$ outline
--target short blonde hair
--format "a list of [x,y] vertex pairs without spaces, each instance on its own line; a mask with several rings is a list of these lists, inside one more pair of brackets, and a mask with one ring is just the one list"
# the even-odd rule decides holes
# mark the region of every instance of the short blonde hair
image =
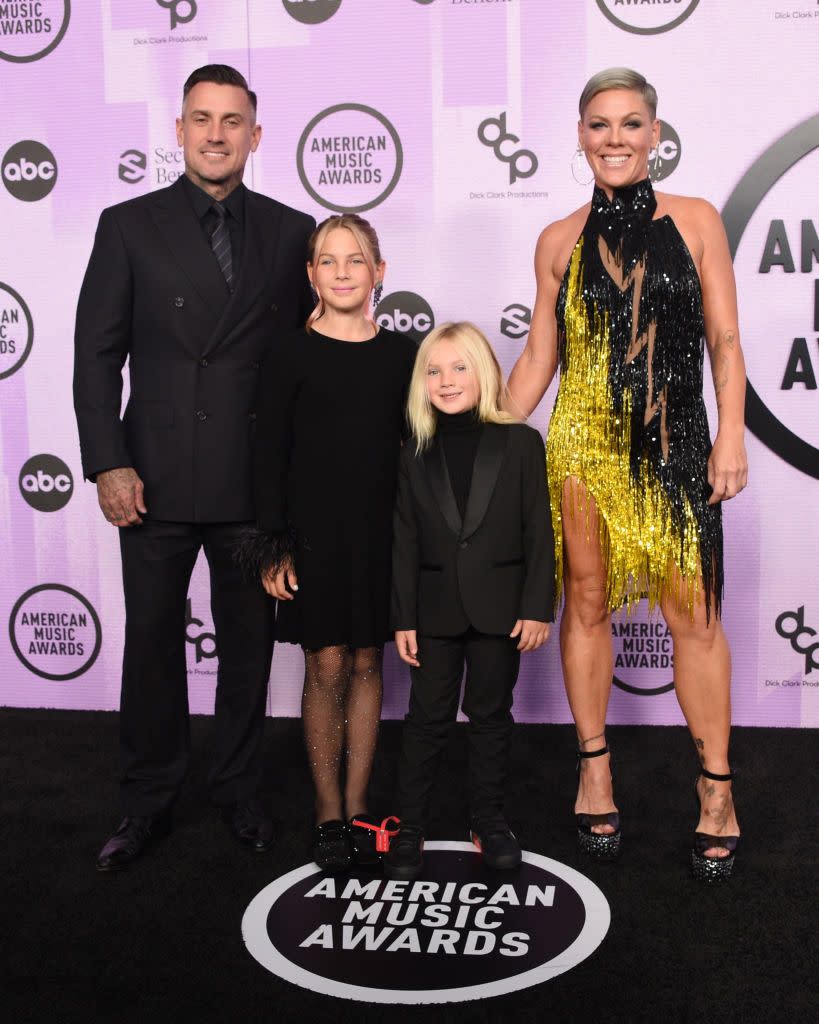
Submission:
[[613,89],[625,89],[638,92],[649,109],[652,121],[656,118],[658,99],[655,88],[638,72],[626,67],[613,67],[598,72],[589,79],[582,92],[579,101],[579,113],[582,121],[587,106],[595,96],[602,92]]
[[[356,214],[336,214],[329,217],[317,225],[308,242],[308,265],[314,266],[329,233],[337,229],[345,229],[351,232],[366,262],[370,272],[372,285],[375,286],[377,267],[383,262],[378,238],[374,228],[367,220]],[[317,303],[307,320],[305,326],[308,332],[316,320],[324,314],[324,303],[320,296],[317,296]]]
[[420,453],[431,444],[436,428],[436,416],[427,390],[427,371],[432,349],[439,341],[450,341],[458,347],[461,355],[476,379],[479,392],[477,415],[482,422],[505,423],[520,422],[517,418],[503,408],[508,398],[501,368],[489,341],[472,322],[445,322],[428,334],[419,347],[410,383],[407,405],[407,416],[416,444],[416,452]]

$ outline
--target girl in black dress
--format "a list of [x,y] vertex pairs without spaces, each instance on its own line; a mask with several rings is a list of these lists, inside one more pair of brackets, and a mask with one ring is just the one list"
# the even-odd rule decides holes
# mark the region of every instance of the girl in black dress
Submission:
[[255,478],[257,521],[261,534],[258,565],[265,590],[278,600],[276,639],[301,645],[306,659],[302,708],[305,736],[316,793],[315,861],[327,871],[342,871],[352,863],[376,862],[373,831],[352,824],[354,818],[367,821],[367,790],[376,744],[382,694],[382,648],[389,635],[391,524],[406,396],[416,349],[411,339],[374,324],[370,311],[374,292],[379,295],[385,269],[374,228],[357,215],[332,216],[318,226],[310,241],[307,271],[318,302],[304,329],[278,341],[262,370],[257,415]]

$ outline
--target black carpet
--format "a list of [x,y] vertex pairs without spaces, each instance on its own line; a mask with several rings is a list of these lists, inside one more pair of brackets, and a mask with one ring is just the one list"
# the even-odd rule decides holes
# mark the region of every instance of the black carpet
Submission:
[[[267,972],[245,950],[239,926],[247,903],[273,878],[309,860],[311,794],[298,720],[269,720],[266,733],[267,789],[280,837],[273,853],[258,856],[236,848],[204,795],[209,719],[194,718],[192,773],[177,807],[174,833],[131,870],[107,877],[94,871],[94,856],[116,822],[115,759],[117,720],[115,714],[0,709],[0,784],[2,788],[0,1007],[5,1021],[60,1024],[198,1022],[431,1021],[700,1022],[771,1024],[818,1019],[816,782],[819,735],[815,730],[736,729],[732,746],[736,798],[743,834],[734,877],[728,885],[707,889],[688,876],[689,830],[696,820],[692,789],[697,764],[687,733],[681,728],[621,727],[608,730],[615,753],[616,792],[624,818],[624,853],[619,865],[577,864],[571,810],[574,793],[573,732],[566,726],[517,726],[508,811],[523,847],[578,867],[601,887],[612,908],[612,925],[601,946],[579,966],[535,988],[489,1000],[432,1007],[380,1006],[334,999],[295,987]],[[458,726],[446,760],[429,839],[464,839],[464,731]],[[373,781],[372,810],[388,812],[400,725],[386,722]]]

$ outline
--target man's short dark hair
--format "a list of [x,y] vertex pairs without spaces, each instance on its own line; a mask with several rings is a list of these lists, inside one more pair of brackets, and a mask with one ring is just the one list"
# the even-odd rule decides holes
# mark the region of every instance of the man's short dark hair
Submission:
[[241,73],[231,66],[220,64],[211,64],[199,68],[192,72],[183,86],[183,104],[190,90],[196,85],[202,82],[239,87],[245,91],[255,116],[257,107],[257,96],[248,86],[247,81]]

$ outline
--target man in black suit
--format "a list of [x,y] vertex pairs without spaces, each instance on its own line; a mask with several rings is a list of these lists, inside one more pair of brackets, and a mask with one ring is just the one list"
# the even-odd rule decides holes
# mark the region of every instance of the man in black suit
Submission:
[[[308,238],[316,223],[308,216],[246,189],[241,181],[247,159],[261,141],[254,96],[240,72],[222,64],[196,70],[185,83],[176,136],[184,151],[185,174],[170,187],[103,210],[79,299],[76,324],[74,394],[85,476],[96,483],[100,508],[120,534],[126,616],[120,723],[122,823],[97,858],[99,870],[114,870],[129,864],[169,827],[171,809],[186,772],[189,746],[185,630],[186,591],[199,550],[203,547],[210,569],[212,611],[219,650],[210,790],[236,840],[255,851],[272,845],[272,823],[259,798],[259,755],[273,642],[273,608],[259,583],[243,580],[232,553],[245,524],[253,522],[251,454],[258,369],[276,334],[302,323],[312,307],[305,269]],[[129,359],[130,398],[121,420],[122,366]]]

